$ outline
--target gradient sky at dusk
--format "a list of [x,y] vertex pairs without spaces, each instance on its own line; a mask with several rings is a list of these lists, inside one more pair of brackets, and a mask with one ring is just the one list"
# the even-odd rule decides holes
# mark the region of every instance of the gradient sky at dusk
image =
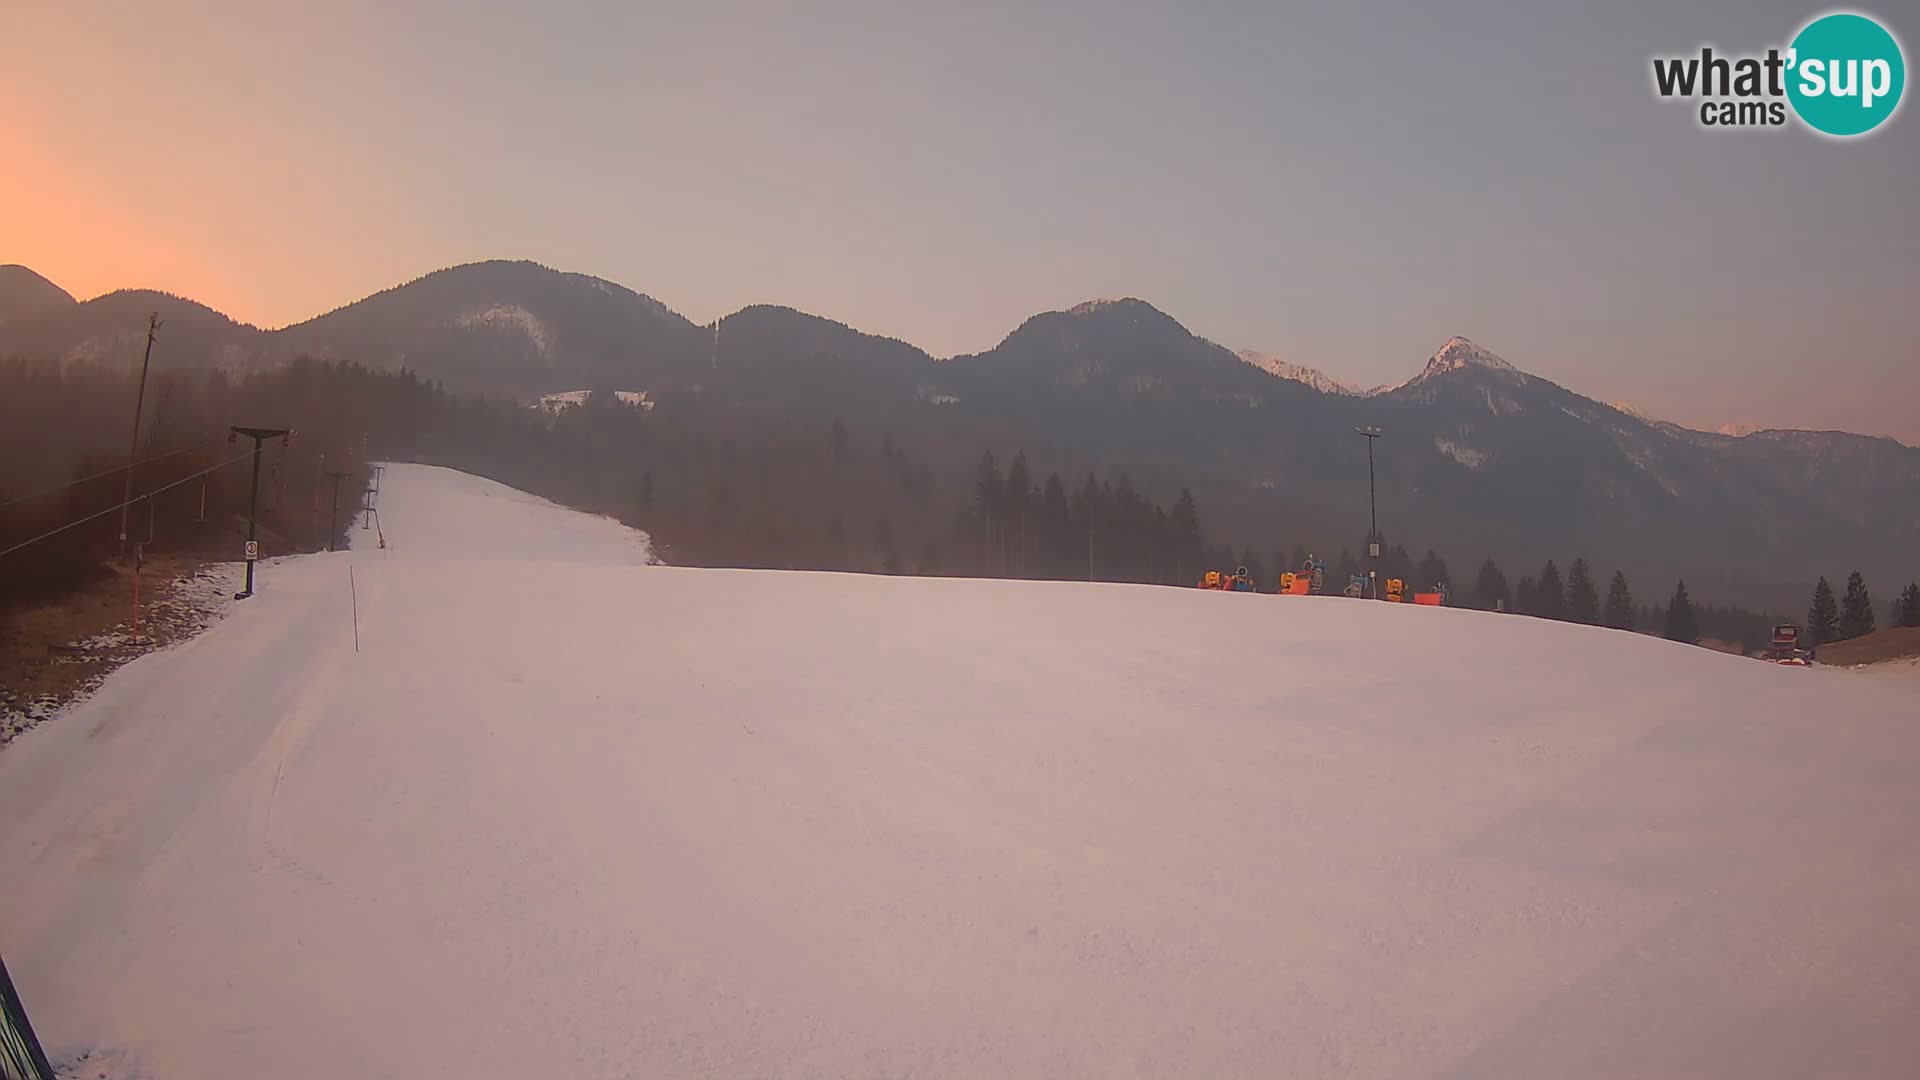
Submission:
[[[1920,442],[1920,116],[1910,104],[1874,138],[1840,144],[1798,130],[1702,132],[1689,106],[1653,97],[1649,56],[1782,45],[1820,7],[1766,2],[1303,5],[827,4],[99,4],[14,0],[0,7],[0,262],[24,262],[83,298],[119,287],[164,287],[266,327],[297,321],[446,264],[521,257],[622,282],[701,322],[756,301],[789,304],[948,354],[988,348],[1029,314],[1097,296],[1138,295],[1223,345],[1261,349],[1364,386],[1404,378],[1453,333],[1580,392],[1688,423],[1839,427]],[[1903,36],[1913,66],[1920,8],[1866,8]]]

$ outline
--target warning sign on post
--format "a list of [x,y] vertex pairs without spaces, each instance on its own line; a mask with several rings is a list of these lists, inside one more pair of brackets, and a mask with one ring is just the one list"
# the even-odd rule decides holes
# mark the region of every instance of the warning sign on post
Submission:
[[258,542],[255,540],[249,540],[245,542],[245,560],[250,562],[258,560]]

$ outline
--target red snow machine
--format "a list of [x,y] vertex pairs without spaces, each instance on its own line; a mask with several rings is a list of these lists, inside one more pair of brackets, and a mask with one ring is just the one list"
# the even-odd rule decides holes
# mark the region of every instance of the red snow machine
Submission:
[[1800,627],[1794,624],[1779,624],[1774,627],[1769,646],[1761,658],[1770,662],[1787,666],[1811,666],[1814,654],[1812,648],[1802,648]]

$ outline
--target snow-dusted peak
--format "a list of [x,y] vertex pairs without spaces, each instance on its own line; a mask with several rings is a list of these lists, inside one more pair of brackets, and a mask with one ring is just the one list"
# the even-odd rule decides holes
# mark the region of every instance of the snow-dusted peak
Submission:
[[1512,372],[1519,370],[1491,352],[1462,337],[1456,336],[1450,338],[1428,361],[1422,375],[1428,375],[1457,370],[1472,366],[1486,367],[1495,370]]
[[1498,356],[1463,337],[1457,336],[1450,338],[1431,356],[1422,370],[1407,381],[1394,386],[1377,388],[1366,392],[1368,396],[1416,386],[1435,376],[1473,368],[1511,374],[1524,378],[1524,373]]
[[1126,311],[1132,309],[1158,311],[1145,301],[1132,297],[1120,297],[1118,298],[1100,298],[1089,300],[1068,309],[1068,314],[1085,315],[1108,310]]
[[1235,353],[1243,362],[1281,378],[1303,383],[1322,393],[1353,396],[1356,391],[1315,368],[1297,364],[1244,348]]

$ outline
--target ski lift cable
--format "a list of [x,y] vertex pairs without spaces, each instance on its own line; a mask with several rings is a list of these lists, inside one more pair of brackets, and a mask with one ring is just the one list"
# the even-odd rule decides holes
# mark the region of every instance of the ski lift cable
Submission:
[[130,468],[134,468],[194,450],[194,447],[184,447],[125,465],[116,466],[110,469],[71,481],[60,486],[13,498],[0,503],[0,510],[18,503],[40,499],[58,493],[74,486],[115,474]]
[[16,544],[0,551],[0,558],[70,529],[107,515],[135,503],[209,474],[219,469],[251,457],[253,453],[251,449],[215,465],[139,495]]

